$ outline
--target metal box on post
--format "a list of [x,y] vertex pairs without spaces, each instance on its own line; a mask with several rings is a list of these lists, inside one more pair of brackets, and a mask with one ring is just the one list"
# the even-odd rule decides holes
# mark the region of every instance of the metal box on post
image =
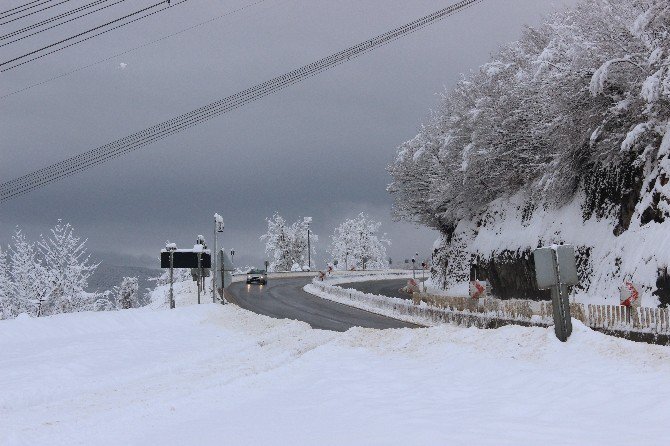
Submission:
[[537,248],[534,252],[533,251],[536,277],[538,289],[542,290],[549,289],[556,286],[558,281],[556,259],[554,250],[550,247]]

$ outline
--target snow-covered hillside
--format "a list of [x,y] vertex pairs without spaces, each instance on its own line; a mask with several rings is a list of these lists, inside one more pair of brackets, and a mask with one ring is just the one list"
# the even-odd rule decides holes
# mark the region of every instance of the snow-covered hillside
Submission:
[[389,186],[396,216],[431,227],[443,233],[434,253],[434,282],[446,288],[465,282],[475,273],[491,282],[495,294],[504,298],[549,298],[536,290],[531,250],[545,244],[568,242],[579,249],[581,287],[576,293],[583,300],[611,303],[626,280],[639,284],[644,306],[670,305],[670,259],[667,248],[670,219],[670,7],[668,0],[580,0],[574,7],[547,18],[541,26],[528,28],[518,41],[507,44],[489,62],[463,78],[454,89],[444,93],[442,103],[415,138],[399,146],[397,158],[389,168],[393,181]]
[[172,310],[131,309],[114,312],[62,314],[43,318],[24,317],[0,322],[0,445],[79,445],[290,444],[294,445],[523,444],[599,445],[667,444],[670,433],[666,415],[670,409],[670,348],[629,342],[595,333],[576,323],[572,337],[565,345],[556,339],[552,329],[510,327],[488,331],[447,326],[424,329],[385,330],[355,329],[340,333],[313,330],[306,323],[262,317],[231,305],[189,305]]

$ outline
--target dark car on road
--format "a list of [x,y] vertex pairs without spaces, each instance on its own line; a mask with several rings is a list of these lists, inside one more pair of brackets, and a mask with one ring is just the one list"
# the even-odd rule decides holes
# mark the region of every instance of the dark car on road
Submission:
[[255,269],[251,269],[247,274],[246,283],[249,284],[254,283],[258,283],[262,285],[267,285],[267,274],[265,270]]

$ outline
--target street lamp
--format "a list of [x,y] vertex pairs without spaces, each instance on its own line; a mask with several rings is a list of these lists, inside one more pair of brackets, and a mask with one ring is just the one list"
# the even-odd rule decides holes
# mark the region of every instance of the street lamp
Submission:
[[305,221],[307,224],[307,238],[308,258],[308,265],[310,272],[311,270],[311,256],[310,235],[310,228],[311,218],[309,217],[305,217]]
[[[222,233],[224,229],[224,222],[222,217],[216,212],[214,215],[215,228],[214,233],[214,260],[212,278],[212,293],[213,303],[216,303],[217,273],[218,273],[218,259],[219,255],[218,248],[218,233]],[[220,272],[222,280],[222,294],[223,292],[223,275],[224,273],[223,256],[222,256],[221,263],[222,263]],[[224,301],[222,297],[222,304]]]

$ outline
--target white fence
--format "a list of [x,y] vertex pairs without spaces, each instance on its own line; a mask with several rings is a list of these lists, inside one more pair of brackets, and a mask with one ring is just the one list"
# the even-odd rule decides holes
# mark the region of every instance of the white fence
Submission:
[[[412,316],[433,323],[447,322],[482,328],[492,328],[510,324],[541,326],[548,326],[553,324],[552,302],[541,302],[526,300],[502,300],[493,298],[475,299],[464,297],[450,297],[422,294],[416,295],[413,301],[369,294],[320,282],[312,283],[323,292],[354,302],[358,302],[398,315]],[[571,315],[593,329],[620,335],[628,333],[637,333],[658,336],[670,336],[670,309],[642,307],[636,308],[608,305],[586,305],[578,303],[570,303]]]

